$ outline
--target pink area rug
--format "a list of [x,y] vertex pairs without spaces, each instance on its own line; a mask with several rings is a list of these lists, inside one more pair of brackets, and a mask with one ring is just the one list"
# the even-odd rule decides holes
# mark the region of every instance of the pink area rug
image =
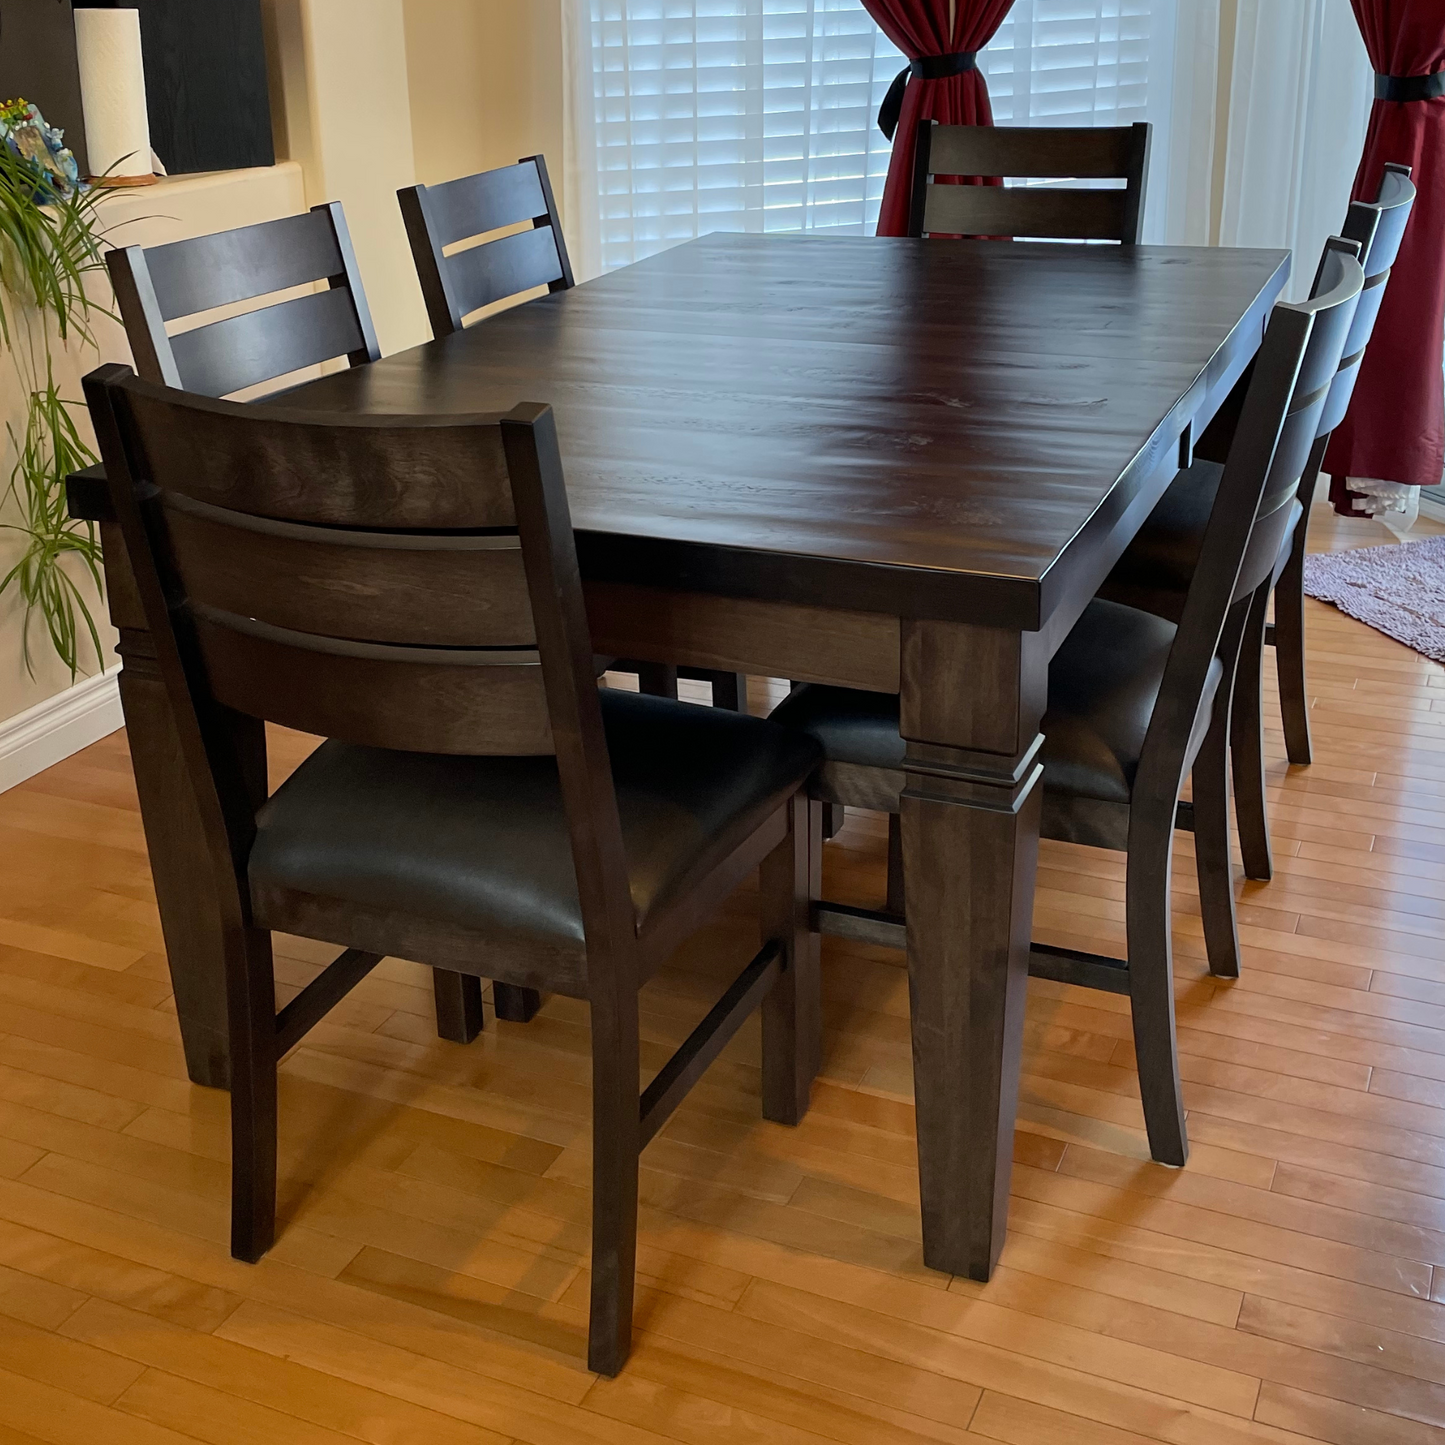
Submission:
[[1416,541],[1307,556],[1304,571],[1304,589],[1307,595],[1336,605],[1339,609],[1435,661],[1445,663],[1445,535]]

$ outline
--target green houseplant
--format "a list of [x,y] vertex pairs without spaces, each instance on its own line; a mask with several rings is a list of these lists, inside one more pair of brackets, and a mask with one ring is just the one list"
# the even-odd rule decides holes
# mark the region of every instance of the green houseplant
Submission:
[[17,101],[0,106],[0,345],[9,357],[25,403],[22,424],[6,423],[14,458],[2,496],[20,519],[0,523],[5,532],[20,534],[21,556],[0,579],[0,597],[17,588],[25,607],[23,647],[26,668],[33,673],[32,633],[40,629],[73,678],[79,673],[83,640],[87,637],[100,659],[100,637],[85,594],[69,567],[77,564],[101,590],[100,547],[93,525],[70,521],[65,504],[66,475],[96,461],[76,422],[80,401],[62,396],[55,383],[54,348],[95,345],[91,324],[95,314],[110,314],[86,292],[87,277],[105,270],[97,211],[99,193],[82,187],[57,132],[47,127],[33,106]]

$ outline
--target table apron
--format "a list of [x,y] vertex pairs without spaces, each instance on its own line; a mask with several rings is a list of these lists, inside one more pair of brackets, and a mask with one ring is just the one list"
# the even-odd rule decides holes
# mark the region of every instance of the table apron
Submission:
[[583,584],[594,650],[604,655],[833,684],[886,693],[900,692],[900,622],[897,616],[605,582]]

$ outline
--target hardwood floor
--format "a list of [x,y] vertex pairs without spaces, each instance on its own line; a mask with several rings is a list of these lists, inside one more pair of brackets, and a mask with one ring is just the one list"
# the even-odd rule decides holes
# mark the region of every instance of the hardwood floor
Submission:
[[[554,998],[531,1025],[494,1025],[469,1049],[436,1041],[426,972],[390,959],[288,1060],[282,1078],[282,1238],[254,1268],[226,1257],[226,1099],[186,1083],[123,736],[118,734],[0,797],[0,1445],[346,1445],[661,1445],[890,1445],[987,1440],[1026,1445],[1424,1444],[1445,1431],[1445,1262],[1445,671],[1323,605],[1309,604],[1316,765],[1287,772],[1276,716],[1270,728],[1277,878],[1241,886],[1245,972],[1233,985],[1208,978],[1186,837],[1176,867],[1179,1026],[1193,1156],[1182,1173],[1147,1162],[1124,999],[1033,982],[1008,1247],[989,1286],[933,1274],[920,1264],[906,987],[901,954],[825,943],[826,1062],[809,1117],[796,1132],[760,1121],[757,1022],[730,1046],[644,1157],[638,1348],[622,1377],[607,1383],[585,1372],[588,1063],[585,1007]],[[1122,858],[1045,844],[1035,935],[1103,952],[1122,947]],[[732,914],[647,989],[644,1062],[654,1069],[703,1013],[752,944],[751,899],[740,897]],[[886,852],[883,819],[853,814],[828,859],[829,896],[881,902]],[[278,939],[286,997],[312,977],[326,950]],[[1337,523],[1317,514],[1317,546],[1389,540],[1375,524]],[[281,772],[305,743],[282,736],[273,749]]]

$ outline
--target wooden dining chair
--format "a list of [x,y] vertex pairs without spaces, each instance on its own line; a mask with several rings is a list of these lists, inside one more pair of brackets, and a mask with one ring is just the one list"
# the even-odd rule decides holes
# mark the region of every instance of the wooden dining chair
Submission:
[[[341,204],[328,203],[296,216],[146,249],[133,247],[108,252],[107,262],[138,374],[144,380],[218,398],[343,356],[351,366],[377,360],[379,351]],[[473,1001],[460,976],[447,981],[438,973],[436,994],[439,1035],[464,1042],[481,1017],[479,1001]],[[538,992],[493,981],[495,1016],[510,1022],[530,1022],[542,1004]],[[167,323],[309,285],[312,291],[170,336]],[[330,283],[324,292],[313,289],[321,281]]]
[[[107,265],[138,373],[148,380],[207,396],[223,397],[341,357],[353,366],[378,359],[380,352],[341,204],[332,201],[295,216],[149,248],[134,246],[109,251]],[[302,293],[175,333],[168,324],[305,287]]]
[[[549,293],[571,289],[575,283],[545,159],[539,154],[509,166],[432,186],[416,185],[399,190],[397,194],[434,335],[439,339],[465,329],[465,318],[483,308],[547,286]],[[745,674],[618,659],[614,670],[636,674],[641,692],[676,699],[679,678],[710,684],[713,705],[747,712],[747,682]]]
[[[1217,976],[1238,976],[1239,948],[1230,875],[1226,749],[1237,653],[1256,590],[1271,573],[1290,525],[1301,470],[1309,453],[1364,282],[1355,243],[1336,239],[1325,259],[1319,298],[1275,307],[1254,371],[1179,623],[1102,598],[1090,603],[1051,661],[1042,753],[1042,836],[1126,853],[1126,959],[1033,944],[1030,973],[1129,996],[1144,1115],[1153,1158],[1182,1166],[1188,1153],[1175,1036],[1171,926],[1172,838],[1181,786],[1192,771],[1198,877],[1209,967]],[[772,716],[819,740],[827,758],[811,786],[816,799],[897,814],[906,803],[899,697],[810,685],[795,689]],[[876,942],[899,936],[902,917],[824,902],[814,909],[820,929]],[[901,882],[905,918],[909,858],[904,855]]]
[[[598,688],[552,411],[523,405],[504,417],[336,416],[207,400],[140,381],[125,367],[104,367],[85,381],[111,494],[181,739],[180,759],[202,817],[225,947],[232,1084],[232,1254],[254,1262],[275,1238],[277,1063],[387,954],[588,1000],[593,1044],[593,1245],[589,1363],[614,1375],[627,1357],[631,1329],[639,1154],[747,1017],[762,1006],[762,1113],[790,1125],[804,1115],[818,1058],[819,986],[809,930],[809,805],[801,790],[821,755],[814,741],[764,720]],[[760,867],[762,948],[639,1098],[639,988]],[[327,941],[346,950],[277,1014],[271,931]],[[273,796],[249,758],[266,721],[327,738]]]
[[1342,422],[1349,407],[1363,357],[1370,340],[1417,194],[1409,165],[1386,164],[1375,202],[1353,202],[1342,234],[1361,243],[1366,285],[1338,377],[1332,389],[1319,436],[1302,478],[1300,496],[1305,511],[1287,559],[1274,588],[1274,622],[1264,631],[1265,642],[1274,645],[1287,753],[1290,763],[1305,766],[1312,758],[1305,659],[1303,570],[1310,507],[1333,430]]
[[517,164],[430,186],[420,184],[398,190],[397,194],[433,332],[438,339],[463,329],[466,317],[487,306],[545,286],[551,292],[568,289],[575,283],[544,156],[521,159]]
[[[947,235],[1112,241],[1135,245],[1140,239],[1144,213],[1152,127],[1142,122],[1122,127],[1047,128],[945,125],[929,121],[919,125],[915,145],[910,227],[911,236]],[[1073,180],[1122,180],[1123,188],[1103,189],[1056,185],[1010,187],[955,183],[960,178],[996,178],[1054,181]]]
[[[1352,202],[1342,235],[1359,244],[1366,285],[1319,423],[1319,430],[1299,480],[1297,522],[1285,540],[1273,572],[1256,597],[1242,638],[1230,748],[1236,818],[1245,875],[1266,882],[1273,873],[1267,804],[1262,673],[1265,642],[1275,643],[1286,747],[1291,763],[1307,764],[1311,757],[1304,647],[1303,569],[1311,504],[1331,433],[1345,416],[1416,195],[1408,167],[1388,166],[1375,203]],[[1193,465],[1182,470],[1108,579],[1100,595],[1177,620],[1198,558],[1239,413],[1237,405],[1227,405],[1199,441]],[[1323,269],[1316,272],[1315,292],[1323,282]],[[1273,596],[1275,623],[1266,622]]]

